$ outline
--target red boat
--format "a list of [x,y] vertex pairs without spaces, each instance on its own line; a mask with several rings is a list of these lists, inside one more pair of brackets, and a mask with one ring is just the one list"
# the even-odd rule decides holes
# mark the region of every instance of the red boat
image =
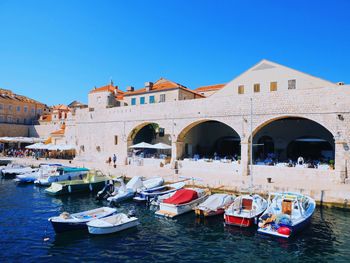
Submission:
[[258,195],[243,195],[236,198],[234,202],[229,208],[225,210],[225,216],[224,214],[225,223],[229,225],[233,225],[243,227],[249,227],[253,225],[257,222],[260,215],[266,210],[267,206],[267,201]]

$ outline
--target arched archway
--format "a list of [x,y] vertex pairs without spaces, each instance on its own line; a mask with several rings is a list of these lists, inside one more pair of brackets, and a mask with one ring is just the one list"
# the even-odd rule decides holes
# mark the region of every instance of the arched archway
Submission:
[[[273,162],[295,162],[298,157],[303,157],[305,161],[312,163],[319,162],[328,163],[332,160],[334,160],[335,150],[334,138],[332,133],[319,123],[313,120],[301,117],[283,117],[271,120],[259,126],[253,133],[253,163],[272,163],[268,160],[273,160]],[[264,151],[260,151],[263,146]]]
[[224,157],[232,159],[240,158],[240,137],[234,129],[228,125],[222,122],[214,120],[201,120],[190,124],[184,128],[178,136],[177,141],[182,143],[182,150],[177,158],[224,158]]

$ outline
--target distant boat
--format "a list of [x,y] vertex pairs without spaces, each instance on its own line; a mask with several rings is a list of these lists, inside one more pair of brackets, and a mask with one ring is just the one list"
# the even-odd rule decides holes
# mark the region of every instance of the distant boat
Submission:
[[206,199],[208,195],[204,189],[194,188],[184,188],[186,189],[181,189],[175,192],[175,194],[161,202],[159,206],[159,210],[154,214],[161,216],[172,218],[185,213],[192,211],[193,208],[197,206]]
[[[258,232],[260,233],[267,234],[280,237],[287,238],[302,230],[310,221],[316,207],[315,200],[308,196],[296,193],[274,193],[269,195],[269,206],[268,208],[259,219],[259,225]],[[275,196],[274,197],[271,202],[271,196]]]
[[94,234],[98,235],[105,234],[109,234],[117,232],[134,227],[135,227],[140,224],[138,218],[134,217],[129,217],[125,214],[123,213],[119,213],[110,216],[98,219],[91,220],[91,221],[87,223],[88,230],[90,234]]
[[123,181],[121,181],[121,187],[117,189],[116,190],[112,195],[112,196],[107,199],[109,202],[115,204],[123,201],[126,200],[132,199],[138,189],[151,189],[157,187],[158,187],[163,184],[164,180],[162,177],[157,177],[144,180],[142,180],[142,177],[137,176],[135,177],[134,177],[125,185]]
[[14,178],[19,174],[30,173],[35,172],[39,169],[37,168],[32,168],[29,166],[20,165],[14,164],[10,164],[2,169],[1,172],[2,177],[7,179]]
[[84,180],[73,180],[57,182],[53,182],[49,188],[45,189],[45,193],[52,195],[59,195],[76,193],[81,192],[93,192],[101,190],[105,185],[108,178],[103,175],[100,171],[96,172],[97,171],[90,171]]
[[145,201],[150,202],[155,199],[156,199],[160,196],[166,195],[174,192],[184,187],[186,183],[182,182],[176,182],[178,183],[169,184],[156,187],[148,189],[142,190],[138,190],[135,197],[133,199],[136,201]]
[[243,195],[236,197],[234,201],[225,211],[224,217],[226,225],[233,225],[243,227],[250,227],[257,223],[258,219],[262,213],[266,210],[267,206],[267,201],[260,196],[255,194],[256,195]]
[[86,211],[78,213],[71,214],[64,212],[59,216],[49,218],[48,221],[51,222],[55,232],[58,233],[75,230],[86,229],[87,231],[87,227],[86,223],[92,220],[101,218],[106,217],[111,215],[117,211],[115,208],[105,207],[95,209]]
[[58,167],[55,173],[44,173],[39,176],[34,182],[35,184],[40,185],[48,186],[52,184],[51,183],[55,182],[78,179],[83,179],[87,174],[89,170],[89,169],[85,168],[75,167]]
[[16,175],[16,179],[14,179],[15,182],[22,183],[32,183],[36,181],[39,178],[43,176],[47,176],[52,175],[57,173],[57,167],[50,165],[40,165],[40,167],[34,172],[25,173]]
[[204,202],[199,204],[195,209],[195,214],[198,216],[208,217],[211,216],[220,215],[224,213],[226,208],[232,204],[234,200],[235,196],[234,195],[224,194],[214,194],[210,196]]

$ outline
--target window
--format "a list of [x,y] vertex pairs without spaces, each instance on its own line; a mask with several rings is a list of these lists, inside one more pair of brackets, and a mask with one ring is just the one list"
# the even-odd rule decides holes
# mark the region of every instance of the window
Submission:
[[38,109],[37,112],[40,116],[42,113],[42,109]]
[[118,143],[118,136],[114,136],[114,144],[117,145]]
[[26,106],[24,106],[24,112],[27,113],[28,111],[28,107]]
[[20,119],[18,117],[16,121],[17,123],[18,125],[20,123]]
[[244,85],[239,85],[238,88],[238,94],[244,94]]
[[260,85],[261,84],[257,83],[255,84],[254,85],[254,92],[256,93],[260,92]]
[[3,104],[0,104],[0,109],[2,112],[3,108]]
[[31,112],[34,116],[35,112],[35,109],[33,108],[31,108]]
[[9,111],[12,111],[12,105],[9,105],[8,108]]
[[18,105],[16,109],[18,113],[19,112],[21,111],[21,107],[19,106]]
[[290,80],[288,80],[288,89],[296,89],[296,80],[294,79]]
[[160,97],[160,101],[158,102],[165,102],[165,94],[161,94]]
[[9,116],[8,115],[7,120],[8,123],[12,123],[12,118],[13,117]]
[[145,97],[140,97],[140,104],[145,104]]
[[270,82],[270,91],[277,91],[277,82]]
[[23,123],[26,124],[27,124],[27,122],[26,118],[24,118]]
[[131,101],[131,105],[136,105],[136,98],[132,98]]
[[154,96],[150,96],[149,99],[149,103],[152,104],[150,103],[155,103],[155,97]]

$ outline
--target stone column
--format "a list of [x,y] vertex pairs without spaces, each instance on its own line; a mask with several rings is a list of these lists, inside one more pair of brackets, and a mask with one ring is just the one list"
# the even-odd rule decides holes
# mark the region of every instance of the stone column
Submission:
[[348,147],[345,140],[340,139],[335,141],[335,170],[340,182],[345,183],[346,180],[348,176],[347,173],[346,165],[346,160],[347,154],[346,149],[348,149]]
[[248,176],[249,172],[249,169],[248,169],[250,157],[249,144],[247,141],[241,141],[241,170],[242,176]]
[[184,142],[178,142],[180,141],[176,142],[177,141],[173,142],[172,142],[171,159],[171,163],[173,163],[179,158],[183,155]]

